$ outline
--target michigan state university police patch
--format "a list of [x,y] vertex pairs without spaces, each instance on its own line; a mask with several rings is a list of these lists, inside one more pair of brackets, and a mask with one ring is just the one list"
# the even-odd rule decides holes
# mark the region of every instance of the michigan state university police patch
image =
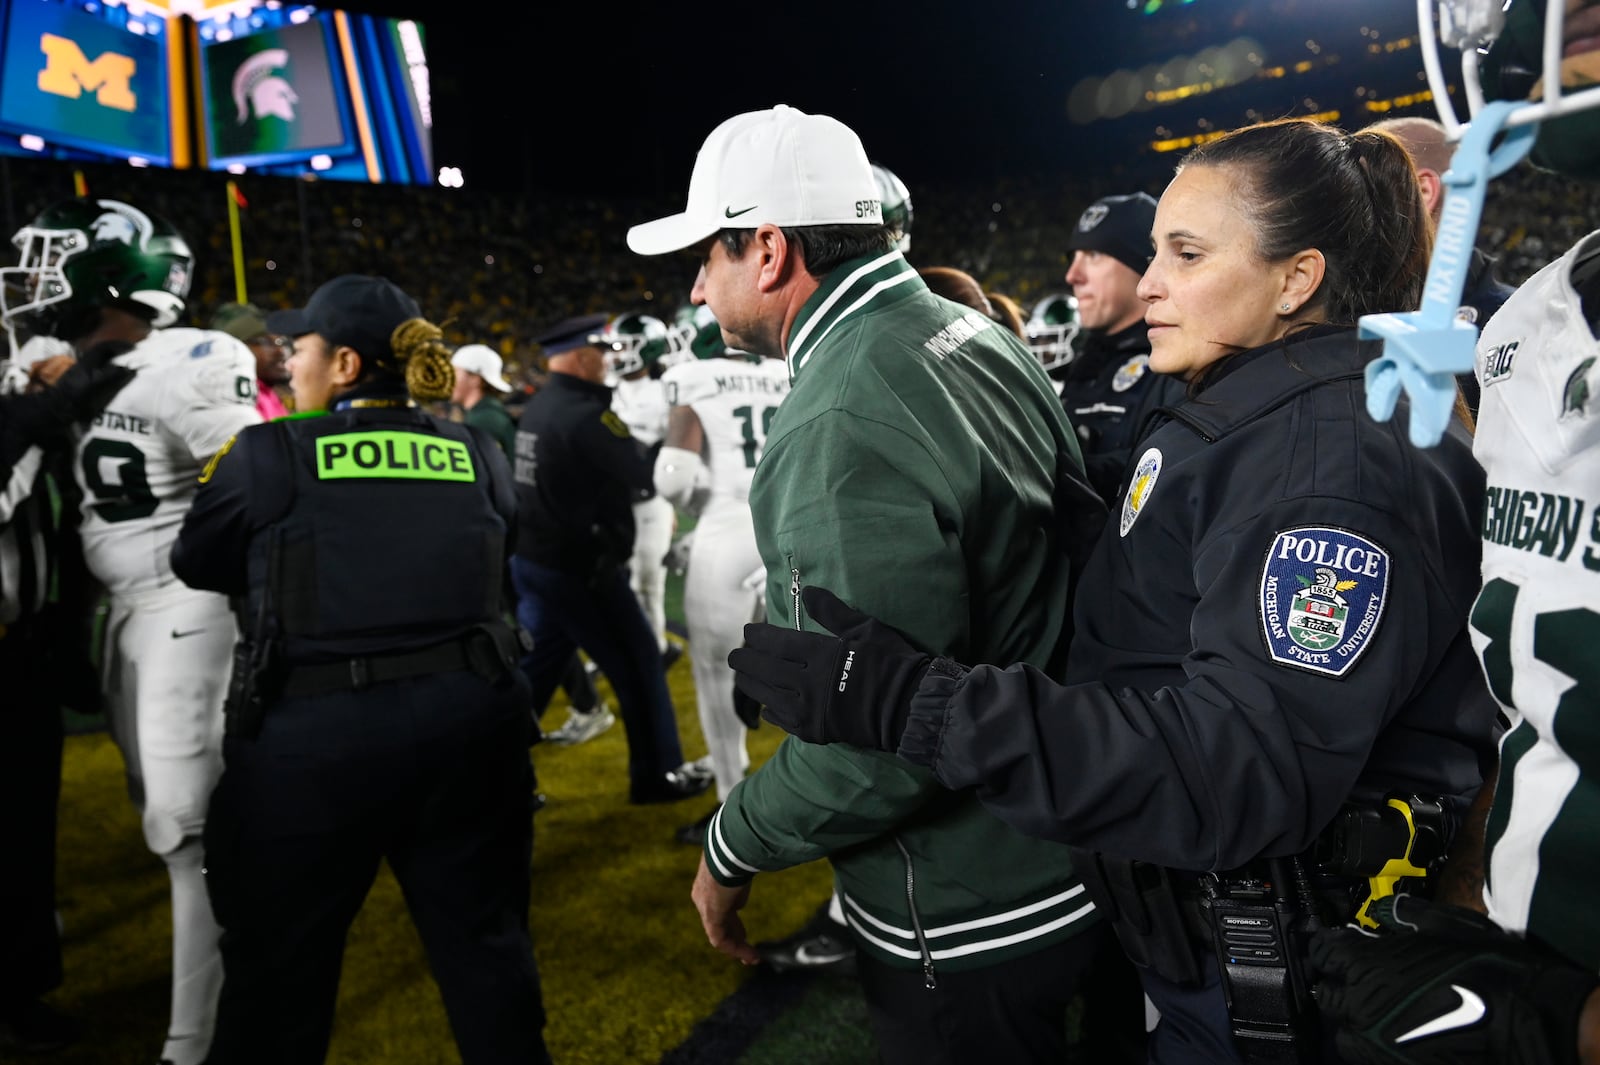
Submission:
[[1374,637],[1385,606],[1390,560],[1388,552],[1370,540],[1344,529],[1310,526],[1278,532],[1264,560],[1260,591],[1260,614],[1267,648],[1274,661],[1333,676],[1344,676]]

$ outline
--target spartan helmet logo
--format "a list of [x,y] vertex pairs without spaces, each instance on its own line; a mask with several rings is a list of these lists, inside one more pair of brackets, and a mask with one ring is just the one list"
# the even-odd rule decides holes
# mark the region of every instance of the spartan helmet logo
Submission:
[[272,72],[287,65],[289,54],[286,49],[268,49],[253,55],[238,68],[232,80],[232,93],[237,109],[237,123],[242,126],[253,117],[258,119],[274,115],[287,122],[295,121],[294,105],[298,103],[298,96],[288,81]]
[[90,226],[93,243],[114,241],[141,248],[146,245],[153,231],[153,225],[149,217],[142,212],[118,201],[101,200],[96,202],[105,212],[97,217]]
[[1309,589],[1310,594],[1323,595],[1331,597],[1336,595],[1337,589],[1337,575],[1332,569],[1319,567],[1314,572],[1314,580]]
[[1080,217],[1077,228],[1081,232],[1089,232],[1098,226],[1109,215],[1109,208],[1102,204],[1095,204],[1087,208]]

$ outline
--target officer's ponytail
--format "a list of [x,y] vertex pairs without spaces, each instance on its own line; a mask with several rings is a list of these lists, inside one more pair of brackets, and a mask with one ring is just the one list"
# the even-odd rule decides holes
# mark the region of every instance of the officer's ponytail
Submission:
[[451,360],[451,349],[445,344],[440,327],[422,318],[413,318],[398,324],[391,336],[391,344],[396,359],[403,371],[408,391],[412,398],[421,401],[449,400],[454,388],[455,376]]

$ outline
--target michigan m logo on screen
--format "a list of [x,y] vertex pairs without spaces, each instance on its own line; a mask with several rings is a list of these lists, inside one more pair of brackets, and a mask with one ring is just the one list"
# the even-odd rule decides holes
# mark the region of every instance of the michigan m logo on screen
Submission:
[[47,62],[38,75],[37,84],[41,92],[73,99],[79,98],[84,92],[93,92],[97,103],[101,106],[129,112],[136,111],[137,98],[131,85],[138,68],[133,57],[110,51],[102,52],[91,62],[76,41],[55,34],[43,33],[40,37],[40,49]]
[[1309,526],[1279,531],[1265,557],[1260,588],[1260,614],[1266,646],[1274,661],[1339,678],[1347,672],[1374,637],[1385,606],[1390,564],[1389,553],[1371,540],[1347,530],[1329,527]]

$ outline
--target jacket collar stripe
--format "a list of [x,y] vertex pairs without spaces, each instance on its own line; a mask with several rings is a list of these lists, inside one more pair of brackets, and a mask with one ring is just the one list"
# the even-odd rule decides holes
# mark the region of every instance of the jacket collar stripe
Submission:
[[919,275],[908,272],[881,281],[869,288],[864,294],[832,320],[805,352],[797,357],[792,364],[791,377],[799,370],[838,324],[881,292],[911,280]]
[[[821,326],[829,324],[830,312],[834,306],[845,298],[859,281],[888,265],[898,262],[900,269],[895,272],[906,272],[915,276],[899,251],[891,251],[882,256],[865,262],[839,281],[834,290],[826,295],[791,338],[789,345],[789,365],[792,377],[796,367],[803,359],[803,355],[811,334]],[[848,313],[852,307],[841,313]]]

